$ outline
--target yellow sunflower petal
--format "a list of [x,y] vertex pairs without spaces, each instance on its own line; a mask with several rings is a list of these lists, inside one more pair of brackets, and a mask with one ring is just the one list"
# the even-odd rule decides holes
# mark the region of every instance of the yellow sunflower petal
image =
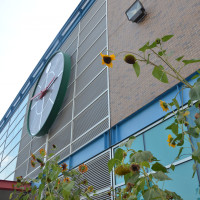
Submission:
[[113,63],[112,62],[108,64],[105,64],[110,68],[114,67],[113,66]]
[[105,55],[101,53],[100,54],[102,57],[102,59]]
[[191,113],[188,111],[187,111],[183,114],[183,116],[187,116]]
[[102,59],[102,65],[105,65],[106,63],[105,64],[104,59]]
[[113,54],[111,55],[110,56],[111,60],[115,60],[115,55]]

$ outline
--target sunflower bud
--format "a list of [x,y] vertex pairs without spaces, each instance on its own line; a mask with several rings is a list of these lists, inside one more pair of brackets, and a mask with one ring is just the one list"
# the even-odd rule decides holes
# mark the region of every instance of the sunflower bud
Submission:
[[130,54],[126,54],[128,55],[125,55],[124,60],[126,63],[131,64],[135,64],[136,63],[136,59],[134,55]]
[[184,124],[186,126],[188,126],[189,124],[186,120]]
[[162,43],[161,42],[160,38],[158,38],[154,41],[158,44]]
[[120,176],[125,175],[129,173],[130,173],[130,171],[129,166],[121,165],[115,168],[115,174],[116,174]]

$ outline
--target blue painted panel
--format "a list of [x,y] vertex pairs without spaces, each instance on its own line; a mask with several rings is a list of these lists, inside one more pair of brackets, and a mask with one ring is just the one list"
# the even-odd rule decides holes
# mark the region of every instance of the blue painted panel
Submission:
[[70,156],[70,169],[71,169],[79,165],[84,162],[100,153],[105,150],[105,136],[104,134],[102,135],[84,147]]
[[[171,102],[178,92],[177,87],[174,87],[170,92],[166,93],[147,105],[142,109],[141,109],[120,123],[115,127],[111,130],[112,136],[112,145],[113,145],[119,142],[142,129],[158,120],[166,115],[166,111],[165,113],[160,106],[160,104],[159,100],[162,100],[167,102]],[[181,100],[178,95],[177,100],[181,104]]]

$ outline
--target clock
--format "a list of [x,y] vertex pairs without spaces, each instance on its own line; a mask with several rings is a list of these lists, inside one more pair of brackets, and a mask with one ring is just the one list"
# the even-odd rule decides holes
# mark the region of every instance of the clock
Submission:
[[27,128],[30,135],[35,136],[41,136],[48,133],[48,131],[53,123],[59,111],[65,96],[70,76],[71,68],[71,60],[69,56],[61,52],[57,52],[51,56],[51,57],[47,62],[37,82],[32,96],[28,112],[27,124]]

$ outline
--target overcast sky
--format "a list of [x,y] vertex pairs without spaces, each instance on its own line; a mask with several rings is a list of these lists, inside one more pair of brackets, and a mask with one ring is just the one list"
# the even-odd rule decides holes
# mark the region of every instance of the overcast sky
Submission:
[[0,120],[1,120],[8,108],[37,64],[40,59],[64,24],[70,16],[81,0],[0,0],[0,76]]

